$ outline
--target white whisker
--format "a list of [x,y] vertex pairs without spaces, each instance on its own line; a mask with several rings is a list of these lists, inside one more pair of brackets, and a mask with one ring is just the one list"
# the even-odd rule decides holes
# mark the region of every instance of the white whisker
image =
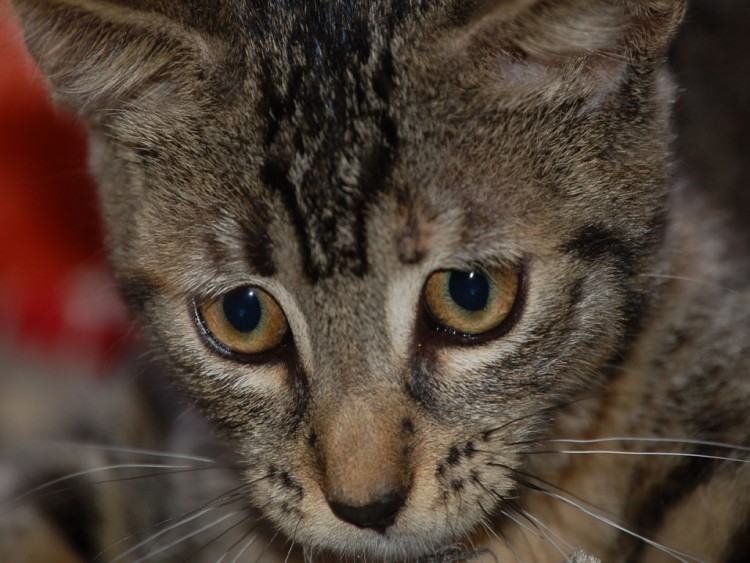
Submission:
[[137,448],[122,447],[83,442],[63,441],[41,441],[39,442],[30,442],[17,447],[31,448],[36,447],[62,446],[68,448],[92,449],[90,450],[154,457],[187,461],[193,461],[198,463],[211,464],[217,464],[215,460],[201,456],[197,456],[161,451]]
[[177,522],[171,525],[165,529],[155,533],[133,546],[109,562],[111,563],[116,563],[141,548],[173,530],[190,522],[216,509],[216,506],[209,506],[191,515],[181,519]]
[[[244,489],[242,486],[226,492],[193,509],[179,515],[165,519],[139,531],[134,532],[111,544],[100,552],[95,558],[97,560],[109,551],[122,544],[148,531],[153,530],[165,525],[175,524],[170,528],[162,531],[145,540],[145,543],[181,525],[194,519],[192,516],[198,517],[203,514],[218,507],[225,506],[236,502],[243,499],[240,495]],[[138,549],[140,545],[131,549]]]
[[295,526],[293,534],[292,533],[291,544],[289,550],[284,561],[284,563],[288,563],[290,557],[295,544],[295,540],[297,532],[298,527],[301,522],[302,518],[300,518]]
[[[497,532],[493,529],[494,528],[482,519],[482,525],[488,534],[495,538],[499,543],[505,545],[509,549],[517,563],[522,563],[517,554],[513,546],[508,542],[506,538],[501,539]],[[513,520],[512,516],[505,511],[501,511],[501,513],[510,519]],[[494,552],[490,552],[495,560],[497,561],[497,557]]]
[[[525,517],[532,521],[539,526],[567,548],[571,553],[574,549],[573,546],[565,540],[550,527],[546,524],[540,519],[534,516],[529,512],[522,509],[521,512]],[[567,553],[563,554],[567,557]],[[555,543],[555,544],[557,548],[557,544]],[[547,534],[544,535],[547,537]]]
[[561,495],[537,486],[529,486],[530,489],[541,493],[547,495],[560,501],[567,505],[572,507],[589,516],[649,545],[662,552],[667,554],[684,563],[688,563],[691,561],[701,561],[697,559],[658,543],[627,528],[610,519],[595,512]]
[[[205,525],[182,536],[164,546],[161,547],[155,551],[149,553],[145,556],[136,560],[135,563],[140,563],[141,561],[145,561],[178,545],[186,540],[196,536],[205,531],[216,526],[231,517],[239,513],[241,511],[236,511],[225,515],[217,519],[210,523]],[[112,561],[118,561],[118,558]]]
[[[558,543],[551,538],[544,530],[551,532],[548,526],[544,525],[541,521],[535,518],[529,513],[519,507],[514,505],[513,508],[522,516],[535,526],[532,528],[525,525],[506,511],[502,511],[502,514],[509,518],[521,528],[534,535],[550,543],[563,557],[567,557],[566,551],[562,550]],[[556,534],[552,533],[552,535],[558,539],[561,539]],[[571,550],[573,548],[563,541]]]
[[580,444],[584,445],[589,444],[596,444],[614,442],[632,442],[655,443],[669,443],[693,445],[720,448],[731,450],[750,452],[750,448],[721,442],[707,441],[691,439],[652,437],[611,437],[609,438],[604,438],[580,440],[572,439],[561,439],[539,440],[540,442],[555,443]]
[[[213,544],[229,533],[245,523],[252,518],[252,514],[247,514],[242,518],[233,524],[199,548],[198,551],[192,554],[191,558],[195,557],[195,553],[202,551],[212,544]],[[229,550],[235,547],[239,542],[235,542]],[[239,510],[235,512],[239,514],[244,512],[243,510]],[[242,538],[246,537],[243,533]]]
[[176,470],[189,469],[194,469],[190,466],[183,466],[159,464],[113,464],[74,472],[58,478],[51,480],[29,490],[3,503],[0,508],[7,509],[11,506],[39,492],[61,483],[80,477],[112,470],[129,469],[172,469]]
[[[271,538],[267,545],[261,552],[258,556],[255,563],[258,563],[265,552],[273,543],[278,535],[278,530]],[[239,557],[243,554],[246,549],[245,547],[231,563],[237,563]]]
[[587,455],[585,454],[598,455],[605,454],[627,456],[643,456],[666,457],[678,457],[695,458],[722,461],[728,461],[737,463],[748,464],[750,460],[723,456],[717,456],[702,454],[674,452],[647,452],[631,451],[609,450],[551,450],[549,451],[532,452],[536,454],[578,454]]
[[507,517],[517,525],[524,530],[529,533],[537,537],[542,537],[541,532],[537,529],[532,528],[526,524],[525,524],[515,517],[510,513],[506,511],[501,511],[501,513]]

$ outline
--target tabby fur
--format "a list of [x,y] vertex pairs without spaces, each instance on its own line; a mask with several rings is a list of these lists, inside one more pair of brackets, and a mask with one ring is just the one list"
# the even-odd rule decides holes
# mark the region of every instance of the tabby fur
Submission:
[[[670,109],[674,93],[663,59],[686,7],[683,0],[379,0],[200,1],[137,0],[14,0],[30,48],[58,101],[84,116],[91,134],[92,168],[99,183],[112,263],[127,303],[172,377],[231,443],[245,499],[268,522],[269,534],[247,550],[248,560],[410,560],[549,561],[593,557],[606,561],[741,561],[750,559],[750,470],[747,465],[750,339],[750,291],[715,222],[700,201],[688,196],[672,163]],[[495,338],[462,339],[433,329],[425,319],[422,290],[431,272],[505,265],[520,271],[521,283],[510,329]],[[272,293],[288,317],[293,343],[245,362],[216,353],[201,335],[193,305],[249,283]],[[395,491],[405,498],[393,524],[378,529],[353,525],[332,513],[333,503],[362,507]],[[288,541],[272,542],[274,528]]]

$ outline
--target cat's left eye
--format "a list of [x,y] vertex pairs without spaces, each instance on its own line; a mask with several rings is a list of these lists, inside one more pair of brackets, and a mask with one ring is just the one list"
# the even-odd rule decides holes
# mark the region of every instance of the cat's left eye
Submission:
[[287,320],[280,306],[268,292],[255,286],[242,286],[198,305],[198,312],[202,327],[220,348],[236,354],[247,355],[259,354],[276,348],[284,341],[289,329]]
[[486,270],[481,268],[466,271],[456,270],[444,270],[433,273],[427,281],[424,290],[424,300],[427,312],[437,326],[455,334],[466,336],[479,336],[490,332],[504,324],[511,314],[516,300],[519,287],[519,273],[514,267],[500,267]]

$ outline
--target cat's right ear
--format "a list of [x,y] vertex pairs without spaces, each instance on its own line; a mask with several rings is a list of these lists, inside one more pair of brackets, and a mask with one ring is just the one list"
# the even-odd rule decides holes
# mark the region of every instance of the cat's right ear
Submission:
[[11,0],[20,18],[28,49],[46,77],[54,99],[92,122],[99,121],[107,111],[123,107],[134,108],[159,104],[164,97],[185,94],[195,90],[195,83],[206,79],[207,69],[216,68],[215,60],[224,50],[215,41],[161,14],[131,8],[125,3],[116,3],[99,0]]

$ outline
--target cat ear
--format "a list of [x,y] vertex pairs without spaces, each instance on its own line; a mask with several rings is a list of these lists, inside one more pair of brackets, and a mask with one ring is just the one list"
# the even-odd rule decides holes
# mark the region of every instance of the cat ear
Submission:
[[132,9],[125,3],[116,3],[99,0],[12,0],[20,19],[28,48],[46,77],[54,98],[83,116],[94,120],[106,109],[152,103],[156,103],[166,95],[172,95],[177,91],[188,92],[203,74],[212,53],[221,52],[198,32],[190,30],[176,21],[159,14]]
[[616,51],[626,50],[643,54],[659,52],[669,44],[685,11],[687,0],[491,0],[483,3],[473,18],[472,31],[477,34],[495,34],[500,27],[505,40],[529,55],[543,59],[611,50]]
[[600,101],[622,81],[629,65],[651,65],[652,69],[660,63],[685,12],[686,0],[486,0],[474,11],[459,34],[453,37],[453,52],[474,68],[501,76],[504,84],[557,96],[569,93]]

